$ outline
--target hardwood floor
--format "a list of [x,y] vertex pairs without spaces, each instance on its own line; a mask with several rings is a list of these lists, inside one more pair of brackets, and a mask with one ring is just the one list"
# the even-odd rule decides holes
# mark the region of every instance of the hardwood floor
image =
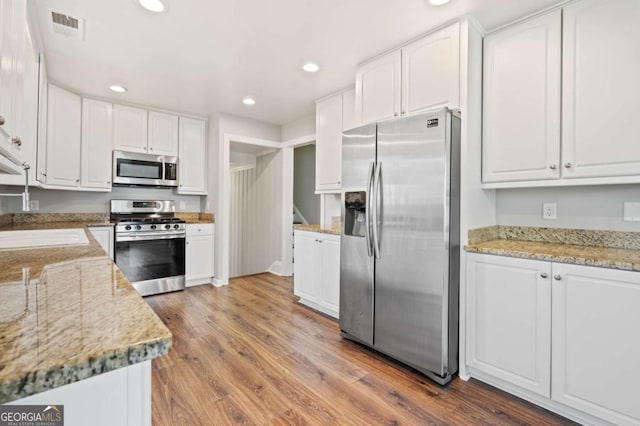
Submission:
[[343,424],[347,425],[380,424],[440,425],[445,424],[499,424],[503,425],[568,424],[572,422],[478,382],[465,382],[457,378],[447,387],[440,387],[419,374],[339,336],[338,323],[296,303],[290,279],[263,274],[232,280],[228,287],[198,286],[180,292],[148,297],[147,301],[174,334],[173,348],[169,355],[153,360],[153,391],[152,404],[154,425],[293,424]]

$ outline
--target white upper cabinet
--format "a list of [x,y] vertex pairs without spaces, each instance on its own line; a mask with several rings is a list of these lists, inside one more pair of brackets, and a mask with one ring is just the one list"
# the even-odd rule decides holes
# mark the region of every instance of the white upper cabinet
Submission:
[[359,126],[356,119],[355,102],[355,90],[353,87],[352,89],[346,90],[342,93],[342,127],[343,131],[349,130]]
[[561,85],[561,10],[557,11],[511,26],[504,30],[487,36],[484,40],[483,65],[483,158],[482,177],[484,182],[497,182],[548,179],[557,179],[560,175],[560,127]]
[[178,120],[178,116],[161,112],[149,111],[148,114],[148,152],[159,155],[178,156]]
[[368,62],[358,67],[356,74],[356,122],[360,125],[440,107],[459,108],[460,66],[459,60],[460,50],[460,25],[456,23],[409,44],[400,49]]
[[341,188],[342,149],[343,109],[343,98],[342,93],[340,93],[316,102],[316,192],[338,192]]
[[179,162],[178,166],[179,182],[178,193],[185,194],[207,194],[207,142],[206,138],[207,132],[207,121],[203,120],[184,117],[180,117],[179,122]]
[[24,118],[25,99],[24,84],[26,69],[26,54],[25,41],[27,33],[26,20],[26,0],[2,0],[0,4],[0,156],[11,158],[15,162],[19,163],[23,161],[23,144],[33,142],[26,138],[22,126]]
[[87,188],[98,188],[111,190],[112,163],[113,135],[112,128],[113,107],[110,103],[89,99],[82,99],[82,132],[81,155],[81,186]]
[[553,264],[554,280],[552,298],[553,302],[552,315],[553,321],[552,336],[553,358],[552,399],[618,425],[640,425],[640,409],[638,387],[640,372],[638,365],[640,358],[640,340],[638,336],[638,325],[640,321],[640,273],[636,272],[562,264]]
[[401,51],[396,51],[364,64],[358,68],[356,74],[356,119],[359,125],[384,120],[399,115],[401,106],[400,90],[401,86]]
[[640,134],[640,56],[637,51],[640,38],[640,2],[636,0],[619,0],[613,1],[583,0],[564,7],[563,44],[563,104],[562,177],[569,178],[640,175],[640,144],[637,139]]
[[114,143],[114,149],[132,152],[148,153],[148,111],[144,109],[115,104],[113,108],[114,120],[114,127],[113,131]]
[[460,68],[459,63],[459,41],[460,37],[459,24],[455,24],[427,36],[402,48],[402,103],[401,114],[411,114],[424,110],[447,106],[454,109],[459,107]]
[[49,84],[48,89],[48,118],[46,152],[46,170],[45,174],[46,184],[67,187],[78,187],[80,183],[81,124],[81,97],[73,93],[53,85]]

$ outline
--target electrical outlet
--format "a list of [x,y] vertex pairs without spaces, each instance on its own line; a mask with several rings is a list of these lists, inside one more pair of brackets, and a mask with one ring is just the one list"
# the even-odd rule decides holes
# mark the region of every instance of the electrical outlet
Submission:
[[30,200],[29,205],[29,207],[31,211],[35,211],[39,210],[39,200]]
[[179,204],[179,208],[182,212],[183,211],[186,209],[186,205],[185,201],[180,201]]
[[542,218],[548,220],[553,220],[557,218],[556,213],[556,203],[543,203],[543,207]]
[[623,221],[640,221],[640,202],[623,202]]

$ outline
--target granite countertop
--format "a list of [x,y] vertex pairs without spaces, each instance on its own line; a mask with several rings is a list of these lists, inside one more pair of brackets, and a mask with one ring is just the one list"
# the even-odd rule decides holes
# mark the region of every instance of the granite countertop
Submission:
[[[32,249],[0,250],[0,404],[28,396],[166,354],[172,345],[172,334],[132,286],[88,231],[89,244]],[[106,221],[91,223],[74,222],[36,223],[11,223],[0,226],[0,230],[80,228],[90,225],[111,226]]]
[[187,213],[179,212],[174,215],[179,218],[185,220],[189,224],[202,224],[215,223],[215,216],[211,213]]
[[332,225],[294,225],[294,230],[299,231],[315,232],[336,235],[341,235],[341,230],[339,224],[334,224]]
[[582,230],[575,229],[522,227],[507,226],[496,226],[469,231],[469,245],[464,247],[467,252],[481,253],[556,262],[634,271],[640,271],[640,233],[628,232]]

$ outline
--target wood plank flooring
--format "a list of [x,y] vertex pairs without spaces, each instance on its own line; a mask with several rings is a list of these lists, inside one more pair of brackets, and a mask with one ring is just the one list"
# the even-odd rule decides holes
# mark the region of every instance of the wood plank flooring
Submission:
[[174,334],[173,348],[169,355],[153,360],[153,390],[152,405],[154,425],[301,424],[317,425],[332,424],[348,425],[381,424],[436,425],[492,424],[505,425],[571,424],[567,420],[479,382],[465,382],[457,378],[447,387],[440,387],[419,374],[340,336],[337,322],[296,303],[290,279],[265,274],[233,279],[228,287],[198,286],[180,292],[148,297],[147,301]]

